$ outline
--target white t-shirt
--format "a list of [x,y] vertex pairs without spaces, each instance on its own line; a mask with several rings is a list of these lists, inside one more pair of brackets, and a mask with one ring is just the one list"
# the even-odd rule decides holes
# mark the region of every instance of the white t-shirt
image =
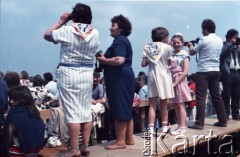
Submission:
[[57,83],[53,81],[48,82],[45,86],[45,87],[49,93],[53,94],[56,100],[57,99],[58,101],[59,97],[59,92],[57,87]]
[[199,55],[197,66],[197,72],[202,72],[215,71],[219,71],[220,58],[221,50],[222,52],[223,43],[222,39],[219,37],[214,33],[210,33],[210,34],[201,38],[198,43],[194,48],[193,50],[197,52]]

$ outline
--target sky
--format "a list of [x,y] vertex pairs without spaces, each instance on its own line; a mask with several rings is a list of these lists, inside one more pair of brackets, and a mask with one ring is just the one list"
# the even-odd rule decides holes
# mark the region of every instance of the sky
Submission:
[[[100,41],[99,50],[105,51],[111,44],[113,39],[110,35],[109,29],[111,25],[110,19],[114,16],[121,14],[129,18],[132,24],[132,33],[129,37],[133,50],[133,62],[132,66],[136,76],[141,71],[148,72],[148,67],[142,68],[141,64],[143,47],[146,43],[151,42],[151,30],[156,27],[164,27],[168,29],[170,37],[179,32],[182,33],[185,41],[190,41],[202,36],[201,31],[201,22],[207,18],[212,19],[216,25],[216,34],[220,36],[224,42],[226,33],[229,29],[234,28],[240,31],[240,1],[182,1],[178,0],[172,1],[121,1],[85,0],[81,1],[71,0],[11,0],[0,0],[0,5],[1,9],[0,16],[0,70],[4,72],[9,70],[19,72],[23,70],[28,71],[31,76],[38,74],[42,75],[43,73],[48,72],[54,73],[59,62],[60,44],[56,45],[44,40],[43,36],[49,27],[59,21],[61,15],[65,12],[71,12],[75,4],[79,2],[87,4],[91,7],[93,16],[92,23],[93,27],[99,30],[100,36]],[[189,74],[196,72],[196,65],[195,56],[192,56],[190,62]],[[66,24],[71,25],[71,21]]]

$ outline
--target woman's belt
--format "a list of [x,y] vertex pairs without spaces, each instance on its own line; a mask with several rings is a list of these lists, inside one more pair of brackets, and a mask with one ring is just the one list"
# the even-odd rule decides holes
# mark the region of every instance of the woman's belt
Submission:
[[87,63],[80,63],[76,64],[64,63],[59,63],[59,66],[72,67],[93,67],[93,64]]

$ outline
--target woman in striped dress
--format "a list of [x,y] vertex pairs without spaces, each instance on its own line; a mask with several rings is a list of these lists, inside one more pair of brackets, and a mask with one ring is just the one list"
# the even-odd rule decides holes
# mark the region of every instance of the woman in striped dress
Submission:
[[[58,85],[60,96],[63,106],[65,116],[69,131],[71,148],[63,156],[69,157],[89,154],[89,149],[87,148],[89,140],[92,125],[91,104],[92,99],[93,73],[93,64],[95,53],[98,48],[99,42],[99,34],[97,30],[92,28],[91,22],[92,18],[91,8],[85,4],[77,3],[73,9],[72,13],[65,13],[61,16],[60,21],[55,24],[51,27],[47,31],[44,36],[46,40],[57,44],[61,42],[61,46],[60,61],[58,71]],[[83,147],[79,148],[79,143],[78,139],[80,130],[81,129],[83,137]],[[69,26],[64,26],[69,20],[73,20],[73,24]]]

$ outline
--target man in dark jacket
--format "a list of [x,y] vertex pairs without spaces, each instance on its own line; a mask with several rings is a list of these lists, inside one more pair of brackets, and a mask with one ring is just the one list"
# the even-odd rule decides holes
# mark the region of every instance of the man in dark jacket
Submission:
[[[240,49],[239,42],[238,31],[234,29],[229,29],[226,35],[226,41],[221,53],[220,60],[221,79],[223,87],[222,98],[224,102],[225,107],[227,116],[228,121],[229,119],[230,112],[231,110],[232,119],[236,120],[240,120],[239,110],[240,92]],[[231,109],[230,111],[230,107],[231,105]],[[231,104],[230,102],[231,99]]]

